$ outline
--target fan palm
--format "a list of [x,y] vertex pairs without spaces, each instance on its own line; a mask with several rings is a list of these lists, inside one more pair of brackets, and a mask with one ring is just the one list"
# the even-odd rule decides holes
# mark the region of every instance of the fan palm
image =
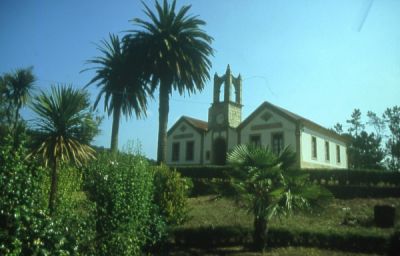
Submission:
[[230,174],[231,180],[231,189],[227,195],[235,199],[239,204],[246,207],[250,213],[254,214],[254,226],[253,241],[256,249],[264,249],[266,245],[269,220],[274,216],[279,215],[284,215],[290,213],[295,209],[308,208],[315,203],[319,204],[325,200],[331,198],[329,191],[308,183],[308,176],[299,170],[290,169],[289,167],[295,163],[295,155],[287,148],[283,150],[279,156],[274,155],[268,147],[259,147],[247,145],[238,145],[233,151],[228,154],[228,163],[236,167]]
[[74,89],[70,86],[62,86],[54,87],[53,85],[50,96],[43,92],[34,98],[32,105],[32,110],[39,116],[35,121],[38,134],[36,140],[36,145],[33,154],[37,155],[43,159],[46,166],[50,166],[51,170],[51,185],[49,197],[49,207],[51,214],[54,210],[58,179],[57,174],[59,164],[65,162],[71,162],[78,166],[80,166],[89,159],[94,158],[95,151],[89,146],[81,142],[81,138],[85,130],[95,123],[92,119],[92,114],[90,108],[89,96],[85,91]]
[[210,45],[213,39],[205,31],[200,28],[206,23],[196,16],[191,16],[187,14],[191,6],[184,6],[177,11],[175,10],[176,4],[174,0],[170,6],[166,0],[164,0],[163,5],[158,2],[155,3],[156,13],[152,12],[148,6],[144,4],[146,16],[151,20],[148,21],[137,18],[133,20],[142,30],[133,30],[131,34],[126,37],[133,47],[128,47],[132,51],[139,52],[142,59],[142,68],[151,80],[152,89],[159,88],[159,125],[157,158],[158,162],[165,162],[166,158],[166,144],[169,107],[169,97],[174,89],[181,95],[186,92],[190,94],[203,89],[206,81],[209,79],[209,71],[211,64],[209,57],[213,55],[213,50]]
[[91,69],[95,69],[96,74],[87,85],[94,84],[101,89],[94,104],[96,108],[102,96],[104,96],[104,109],[109,115],[113,114],[113,118],[111,142],[111,150],[114,154],[118,149],[118,138],[120,119],[121,113],[128,117],[131,117],[133,110],[138,118],[143,114],[146,115],[147,103],[147,98],[149,94],[149,90],[146,84],[139,75],[139,69],[133,69],[128,61],[127,55],[122,43],[116,35],[110,34],[110,42],[102,40],[102,45],[98,47],[103,56],[92,59],[87,62],[91,64],[99,65]]

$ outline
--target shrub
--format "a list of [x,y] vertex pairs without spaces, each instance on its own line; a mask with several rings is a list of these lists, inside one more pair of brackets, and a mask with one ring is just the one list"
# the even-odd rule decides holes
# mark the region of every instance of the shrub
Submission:
[[89,199],[96,203],[96,207],[94,217],[96,225],[96,243],[97,255],[138,255],[143,248],[148,243],[154,243],[163,233],[163,223],[155,212],[152,202],[153,192],[153,173],[150,168],[148,163],[142,156],[126,154],[118,154],[114,156],[110,154],[104,153],[98,155],[98,159],[90,163],[85,171],[85,189],[88,191]]
[[[69,165],[64,165],[59,168],[58,179],[58,188],[56,196],[56,207],[52,217],[58,221],[65,228],[63,233],[66,238],[66,242],[73,249],[74,253],[87,255],[94,253],[95,223],[92,217],[94,214],[94,203],[88,200],[85,193],[82,190],[83,183],[82,172],[74,167]],[[42,193],[44,198],[43,202],[47,208],[50,183],[50,176],[48,170],[41,184]]]
[[65,227],[57,220],[52,218],[48,215],[47,208],[43,206],[43,202],[42,193],[39,186],[43,180],[44,170],[37,165],[34,160],[30,161],[26,160],[26,151],[23,146],[23,142],[18,148],[14,150],[12,141],[9,137],[4,144],[0,146],[0,210],[0,255],[64,255],[73,252],[73,248],[64,235]]
[[162,165],[155,168],[154,185],[155,186],[154,197],[155,204],[158,205],[161,215],[164,218],[167,225],[177,225],[182,224],[186,219],[187,221],[188,213],[187,197],[192,184],[189,179],[182,178],[180,173],[179,173],[174,170],[170,170],[166,165]]

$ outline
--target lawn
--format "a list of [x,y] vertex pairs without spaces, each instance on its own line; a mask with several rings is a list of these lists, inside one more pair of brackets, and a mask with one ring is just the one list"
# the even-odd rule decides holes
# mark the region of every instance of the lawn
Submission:
[[[384,236],[388,236],[393,232],[393,228],[384,229],[373,226],[373,209],[376,204],[385,204],[394,205],[397,209],[400,209],[400,199],[396,198],[386,198],[384,199],[363,199],[341,200],[335,199],[323,209],[316,209],[311,212],[299,212],[292,215],[279,218],[274,218],[271,222],[271,227],[278,227],[303,230],[326,231],[327,229],[348,231],[349,232],[357,232],[377,234]],[[182,227],[188,228],[226,226],[235,226],[252,227],[253,217],[244,210],[238,207],[231,201],[227,199],[214,196],[202,196],[189,199],[190,210],[190,219]],[[348,224],[344,223],[345,216],[348,216]],[[399,210],[396,213],[399,215]]]
[[263,253],[259,252],[253,252],[246,249],[242,247],[223,247],[221,248],[207,249],[209,250],[195,248],[187,249],[176,249],[168,253],[168,255],[175,256],[198,256],[202,255],[207,256],[226,255],[233,256],[292,256],[350,256],[373,256],[379,254],[371,254],[355,253],[338,251],[326,250],[314,248],[296,247],[274,248],[270,249]]
[[[374,226],[373,219],[373,209],[375,205],[382,204],[394,205],[397,209],[397,219],[399,219],[400,199],[396,198],[385,198],[383,199],[359,199],[343,200],[335,199],[322,209],[317,209],[310,212],[298,212],[292,215],[279,218],[274,218],[271,222],[271,229],[290,230],[295,230],[301,232],[326,232],[334,234],[343,234],[379,237],[387,239],[393,232],[395,228],[379,228]],[[183,225],[178,229],[219,228],[217,227],[236,226],[247,228],[252,228],[253,217],[244,210],[240,208],[231,201],[227,199],[214,196],[202,196],[189,199],[190,210],[190,220]],[[286,247],[288,248],[276,248],[264,255],[327,255],[327,251],[319,249],[301,248],[298,247],[294,248]],[[248,252],[240,251],[239,254],[235,254],[237,249],[228,249],[228,253],[211,251],[209,255],[227,254],[232,255],[261,255]],[[202,255],[208,252],[202,251],[197,252],[194,248],[191,255]],[[334,254],[333,251],[329,251],[329,255],[344,255],[342,251]],[[348,255],[363,255],[349,253]],[[178,251],[176,255],[183,255]]]

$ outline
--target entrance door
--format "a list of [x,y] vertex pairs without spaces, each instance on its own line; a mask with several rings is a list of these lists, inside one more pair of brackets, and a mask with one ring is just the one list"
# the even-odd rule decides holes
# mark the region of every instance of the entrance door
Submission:
[[213,145],[213,164],[220,165],[225,165],[226,163],[226,158],[227,148],[225,139],[220,137],[220,138],[215,139]]

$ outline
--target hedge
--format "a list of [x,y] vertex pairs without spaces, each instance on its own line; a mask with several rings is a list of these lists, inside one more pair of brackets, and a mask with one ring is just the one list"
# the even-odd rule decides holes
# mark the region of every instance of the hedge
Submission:
[[[289,230],[281,228],[270,228],[268,236],[268,247],[297,246],[306,246],[357,252],[374,253],[381,253],[386,251],[393,246],[393,237],[386,237],[379,235],[370,235],[334,232],[336,231],[317,232],[293,230]],[[251,243],[252,230],[250,228],[226,226],[218,226],[220,227],[195,228],[177,229],[174,233],[174,240],[176,245],[183,246],[206,248],[218,246],[236,246]]]
[[324,186],[329,190],[330,190],[334,197],[340,199],[364,198],[379,198],[396,197],[400,197],[400,187],[376,187],[354,186],[331,185],[327,186]]
[[[371,170],[361,170],[339,169],[302,169],[301,171],[309,173],[311,181],[320,184],[341,185],[364,186],[371,186],[388,187],[393,186],[400,187],[400,172],[395,172]],[[225,179],[230,178],[228,174],[232,167],[226,166],[184,166],[175,168],[184,176],[197,179]]]

